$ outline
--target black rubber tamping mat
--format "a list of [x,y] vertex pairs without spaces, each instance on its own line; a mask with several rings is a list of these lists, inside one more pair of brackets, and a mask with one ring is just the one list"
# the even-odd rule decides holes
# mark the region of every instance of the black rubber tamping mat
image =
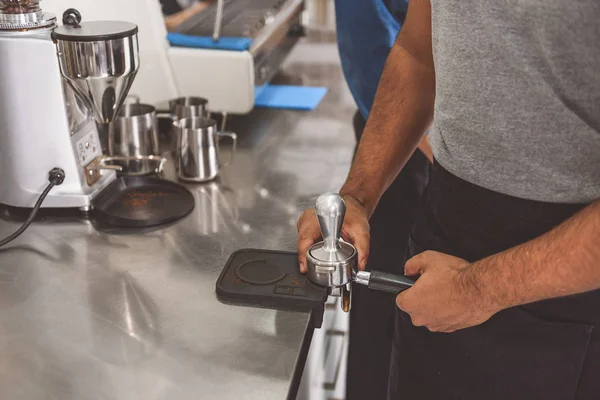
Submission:
[[148,227],[171,223],[187,215],[194,209],[195,201],[192,193],[183,186],[177,183],[147,176],[125,176],[118,178],[100,193],[92,202],[92,214],[96,220],[107,225],[121,227]]
[[328,296],[328,289],[313,284],[300,272],[297,257],[297,253],[291,252],[251,249],[243,249],[235,252],[231,255],[219,277],[216,286],[217,297],[222,303],[236,305],[287,311],[313,312],[316,327],[321,327],[325,302]]

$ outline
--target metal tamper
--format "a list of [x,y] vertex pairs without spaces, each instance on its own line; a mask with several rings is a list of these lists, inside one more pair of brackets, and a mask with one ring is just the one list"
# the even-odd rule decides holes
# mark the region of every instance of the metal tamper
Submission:
[[414,280],[405,276],[377,271],[357,271],[357,250],[353,245],[342,240],[341,235],[346,209],[345,201],[338,194],[332,193],[322,194],[317,200],[315,209],[323,240],[311,246],[307,253],[307,262],[308,278],[312,283],[330,288],[330,295],[343,297],[342,308],[348,312],[350,307],[351,283],[355,282],[367,286],[371,289],[390,292],[397,294],[409,288],[414,284]]

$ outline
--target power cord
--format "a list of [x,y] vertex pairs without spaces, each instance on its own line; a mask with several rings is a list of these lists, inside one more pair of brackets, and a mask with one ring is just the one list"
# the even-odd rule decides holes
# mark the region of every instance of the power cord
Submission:
[[22,226],[15,232],[9,236],[4,239],[0,240],[0,247],[2,247],[15,239],[21,235],[29,226],[34,219],[47,195],[54,186],[57,186],[62,184],[65,178],[65,171],[59,168],[53,168],[49,173],[49,183],[40,196],[34,206],[31,212],[26,220]]

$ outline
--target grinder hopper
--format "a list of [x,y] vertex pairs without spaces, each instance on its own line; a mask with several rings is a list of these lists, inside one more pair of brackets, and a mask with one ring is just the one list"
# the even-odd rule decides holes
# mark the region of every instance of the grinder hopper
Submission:
[[139,49],[137,33],[138,29],[137,25],[128,22],[110,21],[96,21],[81,23],[81,16],[77,10],[69,9],[63,15],[63,25],[53,31],[52,38],[56,42],[61,73],[74,90],[88,105],[93,112],[96,123],[109,124],[117,114],[128,93],[139,68]]

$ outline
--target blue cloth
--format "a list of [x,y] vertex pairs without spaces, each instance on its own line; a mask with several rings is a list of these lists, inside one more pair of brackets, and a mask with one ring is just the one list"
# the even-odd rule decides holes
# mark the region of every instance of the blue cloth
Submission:
[[297,110],[310,111],[317,107],[327,92],[327,88],[323,87],[308,87],[280,85],[266,85],[255,88],[255,106],[260,107]]
[[385,62],[399,32],[408,7],[408,0],[335,0],[338,45],[343,72],[351,92],[362,115],[367,119],[374,99],[379,81]]
[[216,41],[213,41],[212,37],[194,36],[177,33],[169,33],[166,38],[172,46],[186,47],[210,49],[237,51],[245,51],[252,45],[252,39],[240,37],[223,37]]

